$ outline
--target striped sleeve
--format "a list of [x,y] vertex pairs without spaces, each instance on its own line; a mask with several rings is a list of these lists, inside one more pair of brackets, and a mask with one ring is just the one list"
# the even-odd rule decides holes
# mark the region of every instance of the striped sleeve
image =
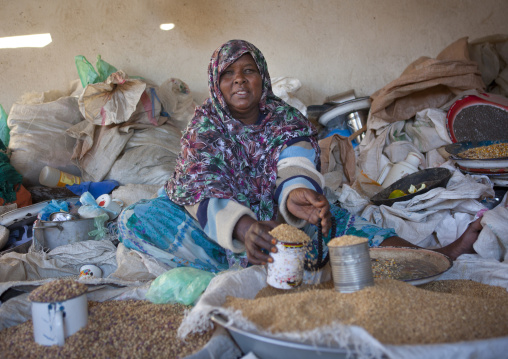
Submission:
[[207,236],[223,247],[237,253],[245,251],[245,247],[243,243],[237,239],[233,238],[233,230],[238,221],[242,216],[247,215],[255,219],[257,219],[253,211],[231,199],[208,198],[194,205],[187,205],[185,207],[189,214],[197,220]]
[[316,169],[315,163],[316,153],[308,138],[304,137],[300,137],[288,142],[280,153],[279,160],[277,166],[278,174],[277,172],[276,188],[274,197],[278,204],[279,211],[286,222],[289,224],[299,228],[304,226],[307,222],[292,215],[287,209],[286,203],[289,193],[296,188],[308,188],[322,194],[325,183],[324,178],[320,172]]

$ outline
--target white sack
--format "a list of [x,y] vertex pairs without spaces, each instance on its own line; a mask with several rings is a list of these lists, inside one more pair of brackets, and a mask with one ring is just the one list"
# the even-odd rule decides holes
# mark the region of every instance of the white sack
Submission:
[[83,121],[66,130],[68,134],[77,139],[72,159],[75,159],[81,169],[83,181],[101,182],[105,177],[131,137],[134,133],[134,129],[129,124],[114,126],[98,126],[88,121]]
[[187,125],[192,118],[197,105],[192,96],[192,94],[187,84],[179,79],[175,78],[170,78],[161,84],[158,91],[159,97],[163,107],[164,111],[166,111],[170,117],[170,121],[179,129],[181,130],[185,129]]
[[436,158],[436,149],[451,143],[446,127],[446,112],[442,109],[434,109],[430,108],[418,112],[414,119],[389,123],[375,117],[369,118],[369,128],[364,139],[360,145],[360,153],[358,161],[359,167],[371,178],[376,180],[384,167],[388,162],[395,163],[404,160],[409,152],[419,153],[426,160],[421,169],[429,167],[437,167],[438,165],[427,166],[427,164],[443,163],[441,156]]
[[162,186],[156,185],[134,184],[130,183],[123,186],[117,187],[111,194],[113,198],[121,200],[124,204],[124,208],[143,199],[148,199],[155,198],[159,189]]
[[[397,234],[413,244],[424,247],[444,246],[448,244],[444,238],[438,238],[436,243],[433,234],[441,223],[456,212],[468,214],[471,221],[477,212],[485,208],[478,200],[483,197],[492,197],[495,193],[490,185],[476,182],[471,176],[463,174],[452,167],[448,167],[454,173],[449,181],[446,188],[439,187],[406,201],[396,202],[391,206],[380,205],[382,206],[368,205],[362,213],[362,217],[384,228],[394,228]],[[468,223],[462,223],[463,228],[449,227],[448,232],[453,233],[463,233]],[[453,221],[449,221],[450,225],[457,224]]]
[[[0,257],[0,295],[10,288],[22,291],[30,291],[41,285],[56,279],[66,277],[73,277],[78,278],[80,267],[85,264],[93,264],[99,266],[103,271],[103,278],[87,279],[85,284],[89,284],[88,299],[96,301],[132,299],[143,300],[152,280],[169,269],[169,268],[146,255],[126,248],[120,243],[117,248],[108,240],[95,241],[89,240],[56,247],[48,253],[34,251],[30,249],[28,253],[20,253],[10,252]],[[29,294],[23,294],[0,305],[0,330],[23,322],[30,319],[30,305],[27,298]]]
[[[81,176],[80,169],[72,163],[71,158],[76,140],[66,134],[66,130],[83,120],[78,107],[77,97],[62,97],[54,101],[34,104],[16,103],[12,106],[7,122],[10,132],[9,149],[13,152],[9,162],[23,177],[23,185],[26,187],[39,185],[39,176],[43,167],[50,166],[74,175]],[[42,96],[39,100],[47,99],[49,96]]]
[[426,109],[417,113],[414,120],[407,120],[405,126],[405,130],[419,151],[424,153],[452,143],[447,131],[446,122],[446,111],[438,109]]
[[487,258],[507,262],[508,258],[508,193],[506,193],[502,201],[494,208],[484,213],[481,220],[483,228],[479,236],[478,240],[474,243],[473,247],[478,254],[484,258]]
[[180,150],[181,131],[169,122],[163,125],[135,131],[112,166],[105,179],[110,179],[118,181],[120,185],[133,184],[162,185],[166,182],[173,173],[177,157]]
[[80,267],[85,264],[91,264],[98,265],[103,271],[105,277],[109,276],[116,268],[115,246],[108,240],[95,241],[94,239],[56,247],[48,253],[29,250],[29,253],[22,253],[10,252],[0,257],[0,294],[10,286],[5,287],[8,282],[28,281],[62,277],[74,275],[78,275]]

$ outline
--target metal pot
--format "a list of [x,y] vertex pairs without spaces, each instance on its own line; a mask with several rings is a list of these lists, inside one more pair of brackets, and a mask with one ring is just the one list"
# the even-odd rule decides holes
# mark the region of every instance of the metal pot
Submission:
[[81,219],[61,221],[49,221],[35,220],[33,227],[33,243],[35,248],[38,249],[51,250],[59,246],[82,241],[95,239],[94,235],[89,237],[88,233],[96,229],[95,224],[95,218],[84,218],[86,219]]

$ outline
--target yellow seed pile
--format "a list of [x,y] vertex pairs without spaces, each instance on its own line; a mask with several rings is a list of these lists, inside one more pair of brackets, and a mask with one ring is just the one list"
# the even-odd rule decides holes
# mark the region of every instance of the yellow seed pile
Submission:
[[242,311],[243,316],[258,326],[273,333],[310,330],[338,322],[349,325],[361,326],[382,343],[399,345],[408,344],[421,344],[450,343],[508,336],[508,293],[504,288],[491,286],[471,281],[443,281],[421,288],[399,281],[388,279],[375,279],[375,285],[353,293],[341,293],[334,290],[333,283],[329,282],[316,286],[304,285],[289,292],[267,287],[260,291],[254,300],[228,297],[225,306]]
[[88,286],[73,279],[58,279],[47,283],[33,290],[29,296],[29,300],[33,302],[59,302],[71,299],[81,295],[87,292]]
[[501,158],[508,157],[508,143],[497,143],[499,144],[494,144],[486,146],[477,147],[469,149],[458,154],[459,157],[469,159],[484,159]]
[[281,242],[292,243],[306,243],[310,240],[309,236],[302,231],[297,228],[287,224],[280,224],[268,233]]
[[346,246],[358,244],[362,243],[367,242],[367,238],[354,236],[352,235],[344,235],[344,236],[333,238],[328,244],[328,246]]
[[177,338],[177,330],[183,319],[185,310],[191,307],[178,304],[156,304],[146,301],[109,301],[100,303],[89,301],[89,320],[88,325],[66,339],[64,346],[45,346],[35,343],[33,335],[33,325],[31,320],[19,325],[0,331],[0,358],[15,359],[21,358],[32,359],[48,359],[119,358],[123,359],[138,358],[151,358],[155,359],[180,358],[185,357],[200,350],[210,339],[212,335],[212,330],[202,334],[193,334],[186,337],[185,342]]

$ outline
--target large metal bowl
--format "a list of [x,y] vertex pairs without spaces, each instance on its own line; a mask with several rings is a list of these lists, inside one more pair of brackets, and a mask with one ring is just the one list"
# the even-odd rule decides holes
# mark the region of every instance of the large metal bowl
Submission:
[[337,348],[318,346],[310,344],[290,341],[258,334],[237,328],[224,314],[216,313],[211,316],[212,321],[227,329],[230,334],[243,353],[253,353],[256,357],[266,359],[278,359],[282,358],[301,359],[315,358],[330,359],[344,359],[348,358],[348,354],[354,354],[354,349],[348,350],[344,348]]

